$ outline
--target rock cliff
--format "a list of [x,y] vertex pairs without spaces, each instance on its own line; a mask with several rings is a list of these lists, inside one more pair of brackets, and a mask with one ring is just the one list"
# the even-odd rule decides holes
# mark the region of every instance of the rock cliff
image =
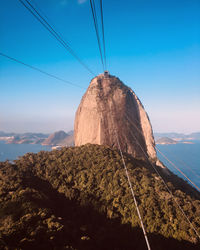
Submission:
[[155,144],[151,125],[147,113],[146,113],[142,104],[134,92],[130,88],[125,85],[116,77],[109,75],[108,77],[102,74],[92,79],[92,80],[88,88],[81,101],[76,113],[74,129],[75,145],[78,146],[89,143],[93,144],[106,145],[110,146],[114,148],[118,148],[118,140],[123,152],[127,152],[136,158],[146,160],[146,153],[151,161],[156,161],[156,152],[154,148]]

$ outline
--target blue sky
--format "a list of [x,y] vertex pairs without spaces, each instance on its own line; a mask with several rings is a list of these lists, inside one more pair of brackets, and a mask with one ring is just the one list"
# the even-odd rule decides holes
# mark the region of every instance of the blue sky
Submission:
[[[118,76],[124,83],[132,88],[141,100],[150,118],[154,132],[181,132],[188,133],[200,130],[200,8],[200,0],[129,0],[125,1],[119,0],[103,0],[104,10],[105,33],[108,68],[111,74]],[[55,80],[0,56],[0,130],[18,132],[52,132],[63,129],[67,131],[73,128],[73,122],[75,113],[81,98],[84,93],[84,89],[80,89]],[[1,52],[53,74],[87,88],[92,77],[48,32],[22,5],[18,0],[2,0],[0,11],[0,28],[1,32],[0,51]],[[97,74],[102,72],[100,60],[90,7],[88,0],[35,0],[31,2],[46,15],[49,21],[63,36],[86,64]]]

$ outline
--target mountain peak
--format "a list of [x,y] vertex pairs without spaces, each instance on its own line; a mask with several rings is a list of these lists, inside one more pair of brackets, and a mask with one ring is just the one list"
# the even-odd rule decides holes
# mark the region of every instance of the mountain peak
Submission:
[[75,134],[75,145],[78,146],[89,143],[93,144],[106,145],[110,146],[114,148],[118,148],[118,141],[123,152],[126,152],[132,155],[136,158],[146,160],[146,154],[151,160],[156,161],[157,157],[156,158],[155,144],[151,125],[147,114],[142,104],[136,94],[117,77],[110,75],[101,74],[93,78],[88,88],[81,101],[76,113],[74,130]]

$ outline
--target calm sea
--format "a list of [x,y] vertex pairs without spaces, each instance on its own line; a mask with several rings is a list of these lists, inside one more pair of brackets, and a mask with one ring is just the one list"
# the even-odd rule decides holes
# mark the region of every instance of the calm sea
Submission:
[[[163,153],[179,168],[200,188],[200,141],[194,141],[194,144],[186,144],[164,145],[157,145],[158,149]],[[42,150],[51,151],[51,146],[44,146],[37,144],[7,144],[0,140],[0,161],[11,160],[17,159],[18,156],[22,156],[26,153],[31,152],[36,153]],[[175,168],[158,152],[158,156],[161,161],[173,172],[179,176],[185,179]]]
[[29,152],[37,153],[38,152],[42,150],[50,151],[51,149],[51,147],[49,146],[43,146],[39,144],[7,144],[3,141],[0,141],[0,161],[10,160],[14,160],[17,159],[18,156],[21,156]]
[[[188,177],[200,188],[200,141],[193,141],[194,144],[185,144],[179,143],[181,144],[167,145],[157,145],[157,148],[165,155]],[[182,178],[185,179],[182,174],[171,165],[159,152],[157,152],[160,160],[173,172]]]

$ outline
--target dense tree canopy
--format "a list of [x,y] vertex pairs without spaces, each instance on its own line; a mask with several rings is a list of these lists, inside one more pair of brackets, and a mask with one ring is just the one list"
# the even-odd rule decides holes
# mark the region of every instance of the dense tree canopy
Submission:
[[[29,153],[12,163],[7,162],[0,163],[0,246],[4,249],[112,249],[146,249],[145,243],[140,226],[139,221],[129,187],[119,152],[108,147],[88,144],[80,147],[64,148],[60,150],[48,152],[42,151],[36,154]],[[134,159],[129,155],[125,155],[125,159],[142,216],[150,241],[155,249],[198,249],[199,239],[166,189],[161,180],[149,164]],[[158,170],[164,178],[177,201],[200,234],[200,194],[183,180],[172,174],[167,176],[159,167]]]

